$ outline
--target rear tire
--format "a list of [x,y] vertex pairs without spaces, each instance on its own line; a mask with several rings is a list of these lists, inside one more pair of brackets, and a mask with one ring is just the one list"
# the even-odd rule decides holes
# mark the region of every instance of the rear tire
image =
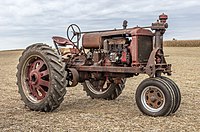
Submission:
[[22,54],[22,55],[19,60],[19,63],[17,67],[17,81],[18,89],[22,99],[26,106],[32,110],[37,111],[42,111],[47,112],[52,111],[59,107],[64,98],[64,96],[66,93],[66,74],[65,70],[64,65],[61,61],[61,57],[57,55],[55,51],[47,45],[43,44],[35,44],[26,48]]
[[165,116],[169,115],[174,108],[175,103],[174,100],[175,97],[174,92],[169,84],[164,80],[153,78],[148,78],[141,82],[136,91],[135,100],[136,98],[136,103],[141,112],[147,115],[152,116]]
[[[104,88],[103,90],[103,85],[102,88],[101,92],[99,88],[96,87],[99,87],[99,81],[98,83],[97,81],[98,85],[96,86],[95,87],[93,80],[86,80],[83,84],[84,91],[86,91],[87,95],[94,99],[94,98],[99,99],[113,100],[117,98],[122,92],[125,86],[126,79],[123,78],[121,79],[119,84],[117,84],[113,82],[110,82],[106,85],[108,85],[105,90]],[[105,83],[107,83],[106,81]]]

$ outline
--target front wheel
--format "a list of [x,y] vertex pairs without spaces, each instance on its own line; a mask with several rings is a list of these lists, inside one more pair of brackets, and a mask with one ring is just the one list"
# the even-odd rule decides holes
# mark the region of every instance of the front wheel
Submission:
[[65,86],[66,88],[66,71],[65,73],[63,62],[62,64],[61,59],[54,51],[54,50],[47,45],[41,44],[34,44],[25,49],[21,56],[19,60],[19,63],[17,67],[17,83],[20,95],[26,106],[30,108],[31,110],[48,112],[51,111],[55,110],[60,105],[64,98],[66,91]]
[[104,99],[109,100],[113,100],[117,98],[122,92],[123,88],[124,90],[126,79],[122,78],[119,79],[116,80],[118,80],[117,83],[112,79],[100,80],[95,80],[93,79],[87,80],[83,83],[84,91],[86,91],[87,95],[91,97],[92,98]]
[[160,78],[168,82],[168,84],[170,84],[173,89],[173,90],[175,94],[175,106],[173,110],[172,109],[172,113],[175,113],[178,109],[180,105],[181,101],[181,94],[180,90],[178,86],[174,81],[169,78],[164,76],[160,76]]
[[136,91],[136,96],[135,94],[136,102],[136,103],[141,112],[147,115],[154,116],[166,116],[170,114],[173,110],[176,104],[175,99],[175,94],[173,89],[169,83],[163,79],[152,78],[148,78],[141,82]]

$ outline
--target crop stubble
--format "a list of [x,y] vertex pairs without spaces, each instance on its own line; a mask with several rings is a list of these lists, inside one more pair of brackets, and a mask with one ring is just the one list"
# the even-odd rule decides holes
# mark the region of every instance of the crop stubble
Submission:
[[135,102],[134,96],[136,88],[143,79],[147,77],[146,75],[140,75],[137,77],[131,78],[127,80],[126,87],[121,95],[116,100],[112,101],[90,99],[82,89],[82,85],[72,88],[68,88],[65,99],[61,105],[56,111],[49,113],[37,112],[31,111],[25,107],[19,96],[16,84],[16,67],[21,51],[4,51],[0,52],[0,72],[1,70],[0,79],[0,131],[11,131],[15,130],[22,131],[28,131],[32,130],[37,131],[111,131],[177,131],[181,130],[184,131],[200,131],[200,47],[187,48],[167,47],[165,49],[165,54],[170,55],[167,59],[168,63],[173,63],[173,75],[170,77],[179,85],[182,95],[182,100],[180,108],[174,115],[166,117],[158,117],[156,118],[143,115],[138,109]]

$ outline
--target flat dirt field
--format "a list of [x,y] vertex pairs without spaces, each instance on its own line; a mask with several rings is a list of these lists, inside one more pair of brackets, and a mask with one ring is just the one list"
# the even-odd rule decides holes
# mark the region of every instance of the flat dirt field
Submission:
[[182,101],[179,110],[173,115],[166,117],[151,117],[143,115],[137,108],[134,95],[137,87],[142,80],[148,76],[144,75],[139,75],[138,77],[127,79],[126,87],[121,95],[115,100],[111,101],[90,99],[82,89],[82,85],[72,88],[68,88],[65,98],[60,107],[53,112],[49,113],[31,111],[24,107],[24,103],[21,101],[16,84],[16,68],[21,51],[4,51],[0,52],[0,131],[73,131],[89,131],[93,132],[100,131],[100,132],[117,131],[171,131],[177,132],[178,131],[200,131],[200,47],[186,48],[165,47],[165,54],[170,55],[167,59],[168,63],[173,63],[173,75],[170,77],[177,83],[180,88],[182,96]]

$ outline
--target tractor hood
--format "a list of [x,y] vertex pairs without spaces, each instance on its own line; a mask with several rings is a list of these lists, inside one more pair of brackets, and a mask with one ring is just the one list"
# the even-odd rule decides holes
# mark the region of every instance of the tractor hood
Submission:
[[100,46],[104,43],[103,42],[106,38],[115,37],[123,37],[140,36],[153,36],[153,34],[150,30],[138,27],[133,28],[123,29],[122,29],[110,31],[103,31],[87,33],[84,34],[82,39],[83,45],[83,47],[87,49],[88,48],[97,48],[102,47]]

